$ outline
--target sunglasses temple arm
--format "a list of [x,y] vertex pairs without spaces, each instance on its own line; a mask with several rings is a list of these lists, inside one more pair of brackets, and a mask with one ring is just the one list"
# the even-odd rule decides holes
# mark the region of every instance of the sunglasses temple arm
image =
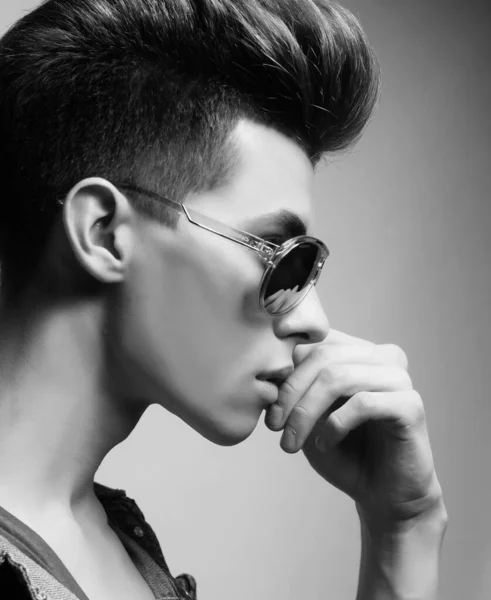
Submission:
[[274,253],[280,247],[275,244],[266,241],[260,238],[228,225],[218,222],[211,218],[193,209],[191,209],[183,205],[183,209],[189,221],[198,226],[251,249],[258,253],[266,262],[269,262]]

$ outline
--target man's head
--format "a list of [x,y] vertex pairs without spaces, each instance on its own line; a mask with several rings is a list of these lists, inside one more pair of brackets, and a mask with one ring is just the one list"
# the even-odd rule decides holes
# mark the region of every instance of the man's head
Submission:
[[234,443],[250,434],[262,406],[257,399],[251,412],[252,382],[259,373],[289,364],[295,344],[322,341],[328,325],[314,290],[292,313],[275,319],[261,313],[254,301],[264,266],[250,250],[183,221],[175,212],[145,194],[127,193],[117,185],[121,181],[187,204],[220,221],[280,243],[277,225],[259,223],[260,216],[282,210],[293,212],[309,224],[313,168],[324,153],[346,148],[358,138],[371,114],[379,91],[376,61],[356,20],[346,10],[318,0],[50,0],[18,22],[0,41],[0,162],[2,170],[2,201],[0,211],[1,294],[8,305],[34,290],[54,303],[99,296],[111,301],[104,330],[108,353],[122,376],[120,392],[156,403],[166,388],[166,406],[210,439],[223,444]]

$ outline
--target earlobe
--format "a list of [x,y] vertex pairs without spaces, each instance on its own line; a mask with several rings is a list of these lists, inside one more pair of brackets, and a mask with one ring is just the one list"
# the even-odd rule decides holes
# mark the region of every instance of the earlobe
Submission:
[[83,268],[99,281],[107,283],[117,283],[124,279],[127,265],[131,258],[132,246],[133,211],[126,198],[107,180],[100,178],[89,178],[81,181],[72,188],[65,199],[63,210],[63,221],[66,234],[76,258]]

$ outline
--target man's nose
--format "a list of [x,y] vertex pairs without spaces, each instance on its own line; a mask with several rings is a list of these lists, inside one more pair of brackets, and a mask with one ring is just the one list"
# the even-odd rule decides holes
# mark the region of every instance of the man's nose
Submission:
[[275,324],[276,328],[276,335],[279,337],[294,337],[298,338],[298,343],[310,344],[322,342],[327,337],[329,330],[329,322],[321,303],[315,286],[309,292],[302,302],[287,314],[278,317]]

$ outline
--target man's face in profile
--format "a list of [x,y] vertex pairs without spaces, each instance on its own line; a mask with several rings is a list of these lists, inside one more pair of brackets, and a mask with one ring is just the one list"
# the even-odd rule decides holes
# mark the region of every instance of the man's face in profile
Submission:
[[[269,405],[256,378],[259,374],[292,365],[292,351],[298,343],[318,343],[327,335],[328,324],[314,288],[300,305],[286,315],[271,318],[258,307],[258,291],[264,267],[256,252],[190,223],[182,217],[175,232],[155,222],[144,221],[138,235],[134,258],[129,268],[121,299],[114,311],[111,341],[117,357],[123,393],[140,398],[145,402],[162,404],[207,438],[220,445],[234,445],[246,439],[254,430],[261,414]],[[314,172],[307,156],[296,143],[272,129],[242,120],[234,131],[239,159],[232,180],[223,188],[190,196],[184,203],[207,216],[279,244],[285,241],[284,232],[273,214],[283,209],[293,213],[310,226]]]

